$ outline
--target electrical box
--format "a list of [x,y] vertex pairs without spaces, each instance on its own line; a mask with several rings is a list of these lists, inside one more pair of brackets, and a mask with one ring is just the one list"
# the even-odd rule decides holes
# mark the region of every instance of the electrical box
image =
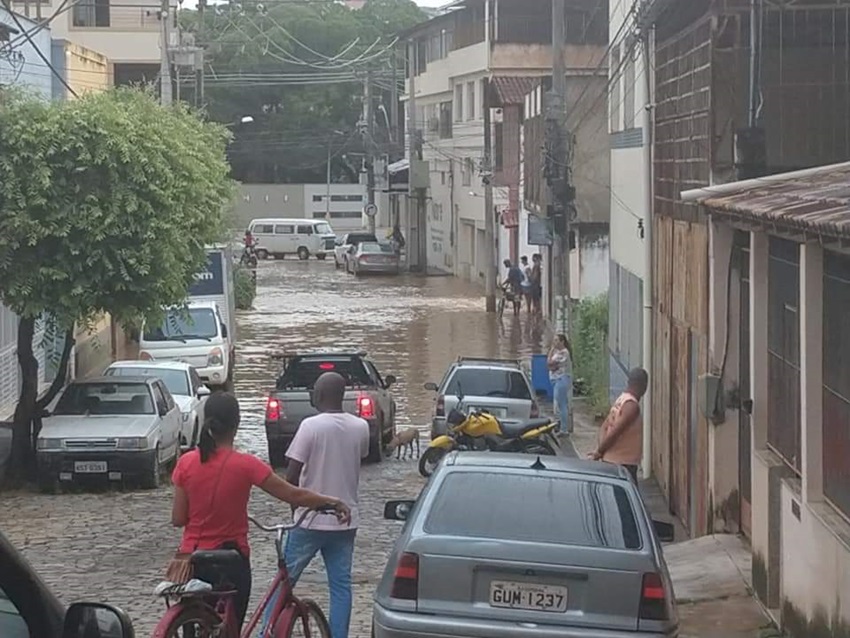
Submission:
[[428,161],[424,160],[411,159],[409,166],[409,174],[410,184],[413,189],[427,189],[430,185],[430,170]]
[[715,425],[719,425],[725,421],[726,401],[726,397],[723,387],[723,379],[718,375],[708,373],[699,376],[698,381],[697,399],[699,410],[703,417],[712,421]]

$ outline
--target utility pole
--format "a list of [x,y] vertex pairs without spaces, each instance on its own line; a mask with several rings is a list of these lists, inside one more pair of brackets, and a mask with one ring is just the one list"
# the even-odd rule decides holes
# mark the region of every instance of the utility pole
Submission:
[[552,49],[553,53],[552,88],[547,97],[546,130],[546,152],[545,173],[549,187],[550,217],[554,230],[552,257],[553,290],[550,297],[554,302],[554,320],[559,332],[569,335],[571,318],[570,305],[570,221],[573,209],[574,191],[571,182],[571,170],[568,150],[569,134],[566,128],[566,73],[563,55],[566,42],[566,22],[565,0],[552,0]]
[[481,178],[484,185],[484,214],[485,228],[484,251],[485,275],[485,307],[487,312],[496,312],[496,291],[498,275],[498,269],[496,248],[495,221],[493,210],[492,167],[493,169],[491,118],[489,77],[482,80],[483,94],[484,144],[484,156],[481,168]]
[[161,104],[164,106],[170,106],[173,100],[172,89],[171,67],[169,55],[170,33],[169,27],[172,18],[169,4],[169,0],[161,0],[161,66],[160,70],[161,86]]
[[196,78],[195,87],[195,107],[199,109],[204,106],[204,85],[205,55],[204,45],[205,23],[205,15],[207,0],[198,0],[198,29],[196,45],[201,48],[201,60],[200,69],[195,69]]
[[372,83],[372,73],[369,69],[366,76],[364,90],[364,97],[365,143],[367,179],[367,188],[368,208],[371,212],[367,214],[369,232],[375,235],[376,229],[375,198],[375,153],[374,122],[373,103],[371,87]]
[[331,149],[331,139],[328,140],[327,156],[326,179],[326,194],[325,198],[326,210],[326,214],[325,218],[330,224],[331,214],[330,216],[331,200],[331,180],[332,176],[331,169],[332,156]]

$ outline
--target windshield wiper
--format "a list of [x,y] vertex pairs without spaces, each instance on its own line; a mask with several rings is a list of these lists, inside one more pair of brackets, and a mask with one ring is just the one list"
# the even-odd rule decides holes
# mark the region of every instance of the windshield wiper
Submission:
[[184,342],[189,339],[199,339],[209,341],[207,342],[211,341],[211,338],[207,336],[201,335],[193,335],[195,334],[188,335],[184,335],[186,334],[182,335]]
[[186,343],[186,338],[182,336],[181,336],[172,335],[167,337],[163,340],[170,341],[179,341],[185,343]]

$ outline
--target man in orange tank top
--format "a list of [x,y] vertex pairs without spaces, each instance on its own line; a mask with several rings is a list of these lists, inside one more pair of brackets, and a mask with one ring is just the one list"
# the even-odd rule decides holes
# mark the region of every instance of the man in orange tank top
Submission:
[[635,482],[637,482],[637,469],[642,457],[643,426],[640,407],[640,401],[646,392],[648,385],[648,373],[642,368],[634,368],[629,372],[627,389],[616,400],[601,427],[597,449],[587,456],[592,459],[623,465],[630,473]]

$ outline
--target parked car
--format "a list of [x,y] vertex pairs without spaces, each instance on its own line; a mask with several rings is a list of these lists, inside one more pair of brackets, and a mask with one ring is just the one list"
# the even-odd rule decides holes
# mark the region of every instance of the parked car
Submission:
[[37,441],[37,473],[40,486],[49,491],[57,481],[68,482],[82,478],[98,478],[116,482],[138,478],[145,488],[159,487],[163,466],[175,461],[180,452],[181,412],[174,399],[162,380],[143,376],[105,376],[74,381],[63,390],[53,411],[45,415]]
[[458,396],[463,395],[463,407],[466,412],[485,410],[508,426],[539,417],[539,408],[529,379],[520,361],[470,357],[459,357],[448,369],[439,385],[431,382],[425,384],[425,389],[437,393],[432,420],[431,439],[446,433],[446,416],[458,403]]
[[400,270],[400,261],[399,256],[391,244],[372,242],[362,242],[353,249],[346,263],[346,270],[357,276],[365,274],[398,274]]
[[24,558],[0,531],[0,637],[5,638],[134,638],[132,623],[128,616],[118,608],[98,603],[75,603],[67,609],[49,589]]
[[678,634],[678,622],[671,583],[659,540],[672,540],[672,524],[652,522],[627,471],[616,465],[569,458],[468,452],[447,455],[416,501],[387,502],[384,517],[405,522],[375,594],[372,635],[376,638],[413,638],[418,636],[512,638],[520,634],[525,638],[675,638]]
[[328,221],[299,218],[263,218],[250,221],[249,228],[256,241],[256,254],[259,259],[265,259],[271,256],[281,259],[288,255],[297,255],[300,260],[307,260],[312,254],[321,261],[334,250],[336,237]]
[[104,376],[137,376],[152,377],[161,379],[170,392],[180,409],[181,415],[180,446],[184,448],[192,448],[197,445],[201,427],[204,421],[204,405],[211,392],[203,383],[196,369],[187,363],[173,361],[140,361],[127,360],[114,362],[104,372]]
[[346,390],[343,409],[366,420],[370,427],[369,462],[378,462],[383,459],[384,451],[394,435],[395,429],[396,403],[389,389],[397,381],[391,374],[383,378],[365,352],[351,353],[320,352],[320,353],[284,356],[284,368],[276,383],[276,387],[267,400],[265,423],[270,462],[274,466],[284,466],[286,450],[294,437],[302,420],[318,413],[311,400],[311,392],[318,377],[325,372],[332,371],[339,373],[346,379]]
[[363,232],[358,232],[354,233],[347,233],[337,240],[334,250],[334,259],[336,269],[343,268],[347,269],[347,261],[353,250],[358,245],[363,242],[378,242],[377,238],[373,233]]

